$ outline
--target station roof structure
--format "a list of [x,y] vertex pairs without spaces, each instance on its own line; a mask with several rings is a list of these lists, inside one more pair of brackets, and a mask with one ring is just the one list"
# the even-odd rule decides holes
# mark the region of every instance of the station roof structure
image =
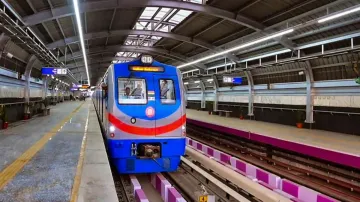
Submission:
[[312,67],[315,80],[347,79],[356,77],[356,73],[353,69],[353,61],[358,61],[359,55],[357,51],[360,44],[359,30],[360,24],[360,0],[186,0],[78,0],[82,32],[87,61],[85,65],[73,0],[2,0],[2,4],[16,16],[20,28],[26,31],[29,27],[44,45],[56,58],[57,62],[66,66],[76,78],[87,78],[86,67],[88,68],[90,80],[93,86],[102,77],[110,64],[129,61],[143,54],[153,55],[157,61],[178,66],[186,79],[190,80],[194,77],[207,76],[214,74],[236,74],[248,78],[247,72],[251,72],[254,83],[283,82],[293,82],[306,80],[300,72],[305,68]]

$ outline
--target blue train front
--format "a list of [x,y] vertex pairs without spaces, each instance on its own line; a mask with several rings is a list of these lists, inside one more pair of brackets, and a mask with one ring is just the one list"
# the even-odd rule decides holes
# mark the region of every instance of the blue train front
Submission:
[[163,64],[152,60],[151,56],[145,56],[141,59],[126,63],[113,64],[109,68],[102,84],[93,95],[95,105],[104,129],[107,141],[108,154],[119,173],[137,173],[170,172],[176,170],[180,162],[180,157],[185,153],[185,132],[186,118],[183,93],[184,91],[179,70],[175,67]]

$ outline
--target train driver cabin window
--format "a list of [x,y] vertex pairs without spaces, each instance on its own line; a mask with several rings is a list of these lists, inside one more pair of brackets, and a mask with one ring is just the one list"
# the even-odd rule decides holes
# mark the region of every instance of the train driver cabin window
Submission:
[[171,104],[175,103],[175,91],[174,84],[173,80],[169,79],[160,79],[160,97],[161,103],[167,104]]
[[118,81],[119,104],[145,104],[147,103],[146,84],[145,79],[129,78],[119,78]]

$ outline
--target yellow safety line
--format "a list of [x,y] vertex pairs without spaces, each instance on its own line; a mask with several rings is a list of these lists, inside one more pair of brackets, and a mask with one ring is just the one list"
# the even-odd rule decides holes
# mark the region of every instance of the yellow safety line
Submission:
[[81,147],[79,158],[76,172],[72,188],[71,197],[70,202],[77,202],[78,197],[78,193],[81,181],[81,178],[83,166],[85,152],[87,135],[87,130],[88,126],[89,116],[90,111],[89,109],[85,127],[84,134],[82,142]]
[[81,107],[84,103],[83,103],[75,109],[75,110],[70,113],[70,115],[65,118],[53,128],[39,140],[26,151],[12,163],[3,170],[1,171],[0,176],[0,190],[2,190],[16,175],[37,153],[37,152],[41,150],[49,140],[51,138],[56,135],[56,134],[61,127],[72,118],[73,115],[78,112]]

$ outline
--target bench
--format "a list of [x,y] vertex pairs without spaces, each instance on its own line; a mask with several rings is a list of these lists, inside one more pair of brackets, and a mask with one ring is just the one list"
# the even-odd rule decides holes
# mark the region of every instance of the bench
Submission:
[[217,110],[213,112],[218,112],[219,114],[219,116],[223,116],[224,113],[226,117],[229,117],[231,115],[229,114],[233,112],[231,111],[221,110]]

